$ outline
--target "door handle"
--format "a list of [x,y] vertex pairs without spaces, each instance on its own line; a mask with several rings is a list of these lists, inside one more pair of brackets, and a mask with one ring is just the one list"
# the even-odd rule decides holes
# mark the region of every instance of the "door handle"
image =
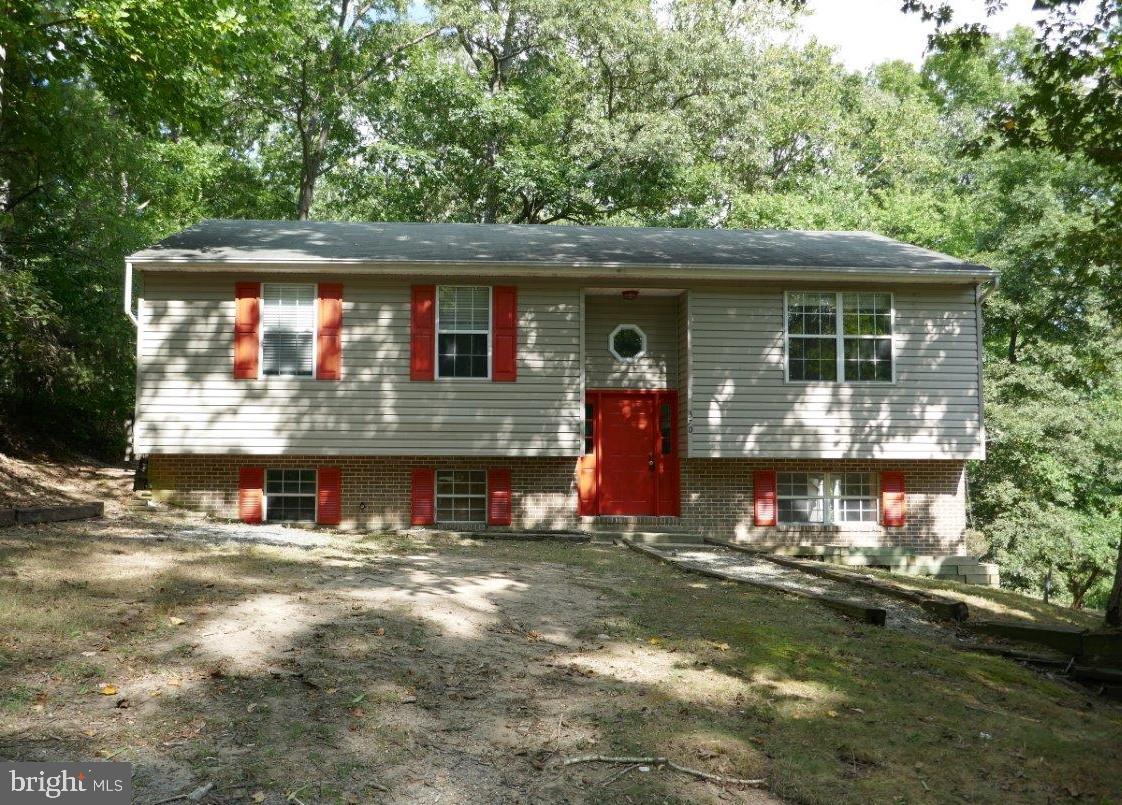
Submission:
[[649,453],[648,459],[648,463],[649,469],[653,471],[655,467],[654,453]]

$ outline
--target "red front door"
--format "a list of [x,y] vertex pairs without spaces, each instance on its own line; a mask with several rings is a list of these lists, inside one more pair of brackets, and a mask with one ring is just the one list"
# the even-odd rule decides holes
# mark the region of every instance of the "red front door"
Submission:
[[675,397],[672,391],[605,391],[588,392],[589,428],[593,451],[581,461],[581,508],[583,514],[618,515],[677,515],[678,480]]
[[657,468],[655,460],[656,438],[656,407],[653,395],[623,395],[602,393],[600,397],[601,455],[600,513],[607,515],[655,515]]

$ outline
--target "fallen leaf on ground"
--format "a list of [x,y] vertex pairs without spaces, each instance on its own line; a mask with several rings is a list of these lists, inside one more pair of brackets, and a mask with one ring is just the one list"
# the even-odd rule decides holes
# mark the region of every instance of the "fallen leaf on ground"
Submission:
[[186,622],[184,619],[176,617],[169,617],[169,623],[174,626],[182,625]]
[[109,696],[117,694],[118,690],[117,686],[108,683],[104,683],[99,686],[99,693],[102,695]]
[[251,797],[252,801],[258,803],[265,801],[265,794],[261,791],[256,791]]

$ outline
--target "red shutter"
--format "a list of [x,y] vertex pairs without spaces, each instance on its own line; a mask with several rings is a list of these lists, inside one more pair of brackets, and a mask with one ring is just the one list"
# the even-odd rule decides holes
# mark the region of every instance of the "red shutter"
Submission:
[[322,380],[341,380],[341,349],[342,299],[343,285],[323,283],[318,286],[317,306],[318,310],[317,335],[316,378]]
[[258,374],[260,311],[260,283],[240,282],[235,285],[236,314],[234,340],[234,379],[256,379]]
[[906,508],[905,475],[901,472],[881,472],[880,477],[882,524],[886,527],[903,527],[906,523]]
[[577,465],[578,507],[578,516],[596,516],[597,510],[596,457],[594,453],[587,453],[579,457]]
[[316,523],[322,525],[339,525],[341,521],[341,469],[334,467],[320,467],[317,472],[317,498]]
[[753,472],[754,504],[754,522],[756,526],[775,526],[777,522],[776,472],[769,470]]
[[488,498],[487,511],[487,521],[488,525],[508,526],[512,521],[512,511],[511,470],[506,468],[492,468],[487,471],[487,494]]
[[435,471],[430,468],[418,468],[413,470],[412,477],[412,493],[411,508],[413,525],[432,525],[435,521]]
[[499,382],[512,382],[517,380],[517,288],[513,286],[495,286],[493,290],[492,333],[492,380]]
[[435,307],[436,287],[432,285],[418,285],[412,287],[411,302],[411,381],[434,381],[435,336]]
[[265,471],[263,467],[244,466],[239,469],[239,484],[238,507],[239,518],[246,523],[261,523],[263,519],[263,492]]

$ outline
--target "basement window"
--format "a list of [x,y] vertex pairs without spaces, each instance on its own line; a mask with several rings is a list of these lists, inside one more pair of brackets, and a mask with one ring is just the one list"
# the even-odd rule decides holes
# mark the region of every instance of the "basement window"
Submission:
[[316,471],[312,469],[267,469],[265,481],[265,520],[277,522],[314,522],[316,513]]
[[878,521],[879,505],[875,473],[857,472],[832,473],[780,472],[777,476],[778,521],[782,524],[828,524]]
[[486,472],[474,470],[438,470],[436,474],[436,519],[438,523],[482,523],[486,521],[486,505],[487,495]]

